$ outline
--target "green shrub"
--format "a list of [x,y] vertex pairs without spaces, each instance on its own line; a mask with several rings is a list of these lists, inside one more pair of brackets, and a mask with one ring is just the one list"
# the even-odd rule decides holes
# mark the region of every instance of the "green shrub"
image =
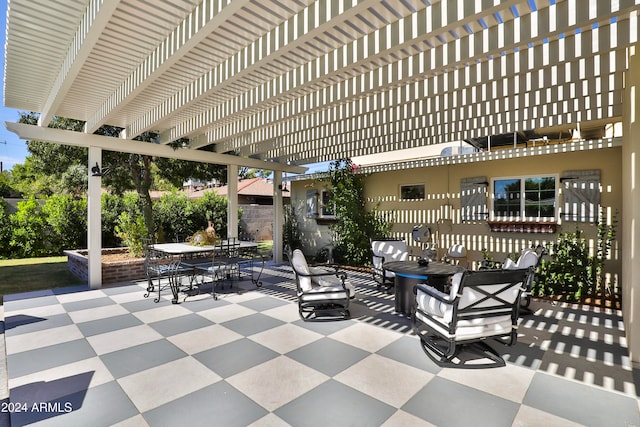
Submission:
[[[204,230],[210,221],[214,228],[217,236],[223,239],[227,237],[227,210],[228,202],[227,198],[219,195],[214,191],[207,191],[201,198],[196,201],[194,221],[196,226],[194,232],[198,230]],[[239,209],[238,216],[240,220],[241,212]]]
[[130,213],[125,211],[120,214],[116,228],[116,233],[121,239],[123,244],[128,247],[131,255],[135,257],[140,257],[144,255],[142,239],[146,237],[146,228],[143,216],[142,215],[132,216]]
[[87,244],[87,199],[84,197],[77,197],[67,194],[58,194],[48,197],[42,207],[42,211],[46,221],[47,235],[49,246],[49,250],[51,254],[61,254],[65,249],[85,248]]
[[19,258],[36,257],[48,255],[50,251],[48,249],[48,236],[45,235],[46,224],[46,220],[38,202],[33,195],[28,199],[18,203],[17,210],[10,218],[11,226],[12,230],[11,239],[9,244],[12,257]]
[[388,235],[391,225],[380,213],[377,206],[369,211],[364,210],[366,200],[364,195],[365,181],[366,175],[358,172],[356,167],[349,158],[330,163],[329,180],[331,187],[331,197],[329,202],[334,204],[335,208],[336,222],[329,227],[335,236],[335,248],[334,257],[337,262],[357,266],[369,264],[371,260],[370,237],[375,236],[383,236]]

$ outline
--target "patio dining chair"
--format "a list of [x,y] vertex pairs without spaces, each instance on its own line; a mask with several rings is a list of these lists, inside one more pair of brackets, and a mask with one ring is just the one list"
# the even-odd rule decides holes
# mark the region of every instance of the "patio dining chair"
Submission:
[[153,299],[156,303],[160,302],[162,289],[163,290],[177,284],[177,274],[185,268],[180,266],[180,261],[176,259],[172,256],[163,252],[154,249],[151,238],[143,238],[142,240],[145,257],[144,268],[147,281],[147,288],[144,297],[147,298],[157,289],[157,297]]
[[[533,273],[530,269],[465,271],[454,275],[449,293],[443,293],[432,287],[424,284],[418,284],[415,289],[416,301],[412,319],[415,333],[419,336],[423,350],[431,360],[441,367],[462,367],[473,368],[505,366],[504,359],[485,341],[491,339],[506,345],[514,345],[517,339],[519,300],[528,276]],[[480,355],[474,359],[469,359],[469,354]],[[478,360],[489,360],[480,364]],[[465,350],[464,357],[460,354]]]
[[290,261],[295,277],[299,310],[300,317],[305,321],[314,318],[335,318],[339,317],[346,319],[350,317],[349,306],[350,300],[355,297],[355,290],[353,286],[347,279],[346,273],[341,271],[336,267],[331,270],[309,266],[304,255],[299,248],[292,252]]

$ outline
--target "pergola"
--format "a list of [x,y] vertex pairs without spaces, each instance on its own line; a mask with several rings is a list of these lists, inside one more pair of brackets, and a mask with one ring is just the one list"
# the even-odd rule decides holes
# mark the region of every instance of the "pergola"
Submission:
[[[623,280],[627,329],[632,330],[640,300],[632,284],[639,274],[640,177],[636,175],[635,155],[640,153],[640,125],[636,105],[640,104],[639,18],[640,0],[155,0],[10,0],[8,6],[5,81],[5,106],[40,113],[39,125],[5,124],[22,138],[89,146],[89,165],[101,162],[101,149],[173,157],[228,165],[232,187],[239,165],[275,170],[274,189],[282,180],[281,172],[302,172],[301,165],[463,140],[477,141],[495,135],[513,134],[515,139],[550,132],[598,129],[615,122],[623,125],[623,191],[630,193],[622,213]],[[99,250],[99,179],[90,178],[90,252]],[[84,134],[46,128],[54,115],[86,121]],[[108,138],[91,134],[104,124],[124,128],[120,138]],[[160,134],[157,143],[138,142],[132,139],[148,130]],[[174,150],[167,144],[182,138],[189,139],[188,147]],[[281,224],[276,218],[273,239],[279,239]]]

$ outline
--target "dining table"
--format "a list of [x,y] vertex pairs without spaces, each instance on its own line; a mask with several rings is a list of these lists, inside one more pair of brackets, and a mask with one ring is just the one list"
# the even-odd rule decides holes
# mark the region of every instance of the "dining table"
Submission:
[[415,260],[410,261],[393,261],[384,263],[384,269],[394,272],[395,276],[394,282],[395,292],[395,311],[405,315],[411,315],[415,302],[415,298],[414,287],[419,283],[427,283],[443,292],[448,282],[448,278],[459,272],[464,271],[464,268],[460,266],[437,261],[419,262]]
[[[189,287],[192,288],[195,275],[198,271],[206,270],[207,266],[214,262],[218,265],[223,264],[230,268],[232,266],[237,269],[238,278],[240,278],[241,267],[249,266],[251,282],[259,288],[262,284],[260,279],[264,266],[264,258],[258,254],[258,243],[253,241],[241,241],[233,239],[226,239],[211,245],[198,245],[186,242],[159,243],[152,246],[154,250],[176,258],[177,262],[174,271],[174,275],[169,282],[173,298],[171,303],[178,304],[180,291],[183,285],[178,275],[185,274],[189,275]],[[256,264],[260,266],[257,277],[253,268]]]

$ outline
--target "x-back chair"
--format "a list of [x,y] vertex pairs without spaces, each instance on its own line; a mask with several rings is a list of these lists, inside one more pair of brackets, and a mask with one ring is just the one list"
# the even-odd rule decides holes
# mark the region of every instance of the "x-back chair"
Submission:
[[[413,317],[414,330],[420,338],[423,350],[438,366],[451,367],[478,367],[505,366],[504,360],[485,340],[493,339],[506,345],[514,345],[517,339],[519,300],[529,275],[533,273],[532,268],[527,269],[467,271],[454,275],[449,293],[443,293],[428,285],[420,284],[416,286],[416,301]],[[489,359],[490,363],[476,364],[466,364],[458,355],[463,348],[481,355],[483,359]]]

